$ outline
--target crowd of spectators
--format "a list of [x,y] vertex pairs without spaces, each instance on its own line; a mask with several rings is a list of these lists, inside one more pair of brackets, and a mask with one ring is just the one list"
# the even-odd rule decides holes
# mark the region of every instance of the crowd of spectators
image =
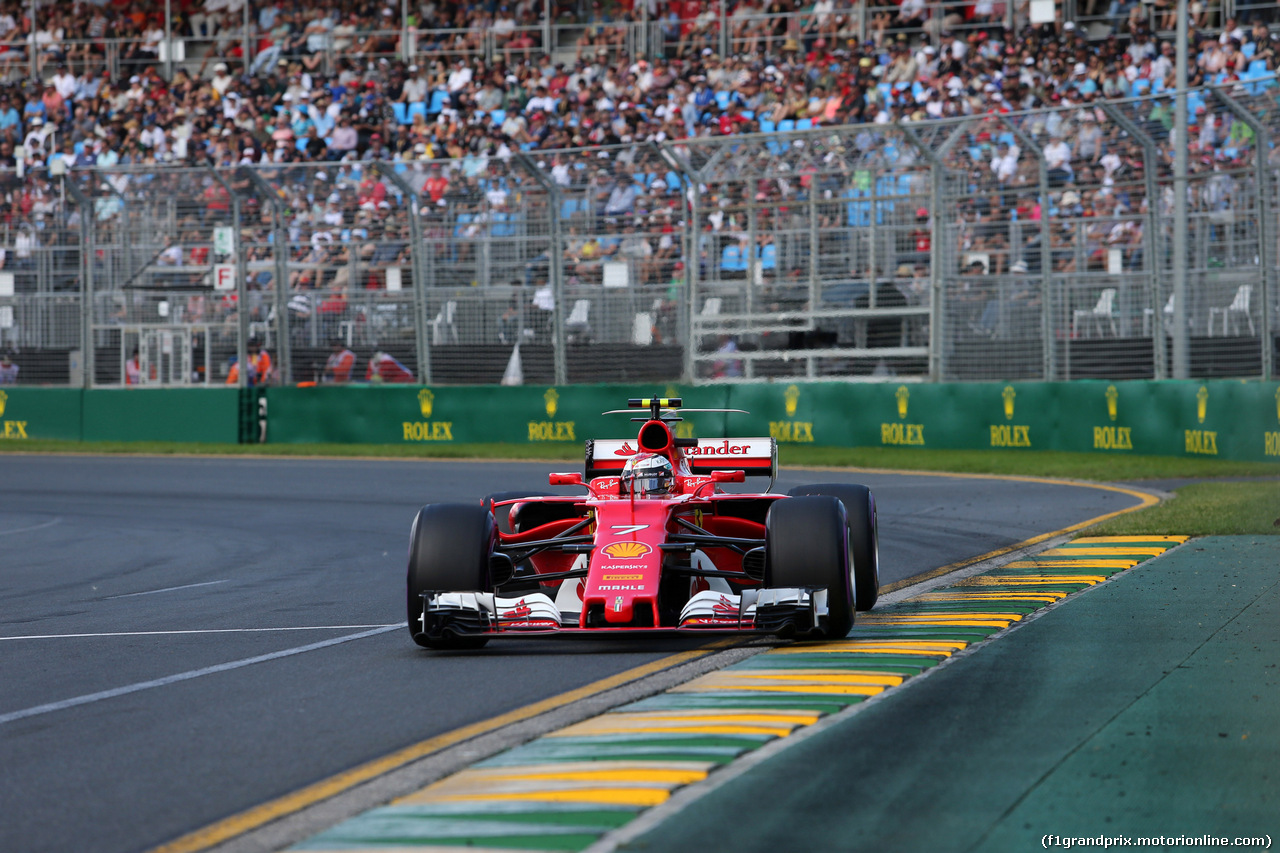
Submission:
[[[1006,30],[1004,6],[988,3],[965,7],[970,17],[931,15],[928,6],[910,0],[863,23],[859,42],[852,12],[825,0],[802,6],[792,0],[740,0],[727,14],[734,52],[719,56],[717,4],[688,0],[653,5],[654,20],[671,22],[663,56],[628,55],[618,22],[636,18],[636,8],[602,12],[598,1],[579,10],[583,37],[551,52],[527,42],[539,28],[542,4],[494,2],[472,6],[427,1],[402,23],[398,5],[359,4],[339,12],[319,4],[254,3],[255,35],[247,63],[242,54],[243,7],[233,2],[175,2],[174,32],[193,40],[206,39],[204,59],[177,63],[171,80],[161,74],[162,4],[109,2],[51,6],[33,30],[27,3],[0,6],[0,71],[8,82],[0,88],[0,166],[13,166],[16,147],[24,145],[29,167],[60,157],[70,168],[139,163],[235,164],[363,159],[458,159],[468,153],[504,155],[514,149],[554,149],[863,122],[909,122],[989,112],[1080,105],[1171,88],[1174,43],[1148,26],[1161,21],[1143,5],[1117,1],[1114,33],[1094,41],[1070,20]],[[1191,86],[1274,73],[1280,48],[1265,22],[1226,19],[1218,32],[1194,31]],[[415,32],[416,52],[404,60],[399,51],[402,25]],[[134,38],[109,58],[101,39]],[[500,47],[486,58],[476,42],[496,35]]]
[[[633,283],[662,284],[684,276],[680,176],[635,154],[636,143],[853,124],[892,125],[1043,109],[1048,118],[1031,129],[1049,163],[1054,215],[1097,217],[1094,229],[1052,234],[1048,263],[1063,273],[1097,267],[1109,247],[1122,247],[1127,265],[1141,263],[1142,229],[1123,215],[1141,213],[1150,200],[1105,190],[1117,174],[1143,168],[1141,148],[1096,108],[1102,101],[1163,92],[1174,87],[1174,45],[1167,16],[1140,3],[1111,2],[1109,35],[1068,20],[1009,29],[1003,4],[982,1],[945,15],[916,0],[856,17],[851,7],[825,0],[741,0],[725,8],[731,54],[720,56],[719,5],[700,0],[651,3],[650,8],[553,4],[553,19],[579,27],[547,51],[542,4],[524,0],[467,5],[427,0],[402,21],[399,5],[254,2],[248,11],[254,35],[244,56],[244,7],[233,0],[175,0],[173,30],[192,45],[167,79],[161,53],[163,4],[112,1],[52,5],[33,28],[26,3],[0,3],[0,180],[5,181],[4,218],[12,226],[32,224],[53,206],[54,188],[44,176],[58,160],[70,170],[118,166],[276,166],[278,176],[297,168],[298,181],[281,180],[295,257],[288,285],[293,293],[386,284],[363,271],[407,265],[410,233],[394,186],[369,165],[374,161],[404,164],[404,178],[424,198],[424,233],[442,269],[469,266],[468,239],[501,236],[512,184],[488,182],[518,150],[531,153],[556,183],[590,202],[590,219],[570,217],[564,268],[573,281],[600,283],[604,259],[628,259]],[[958,207],[964,253],[985,256],[984,271],[1003,273],[1040,265],[1039,232],[1028,228],[1020,247],[994,219],[1039,219],[1034,163],[1021,140],[995,126],[958,146],[985,189]],[[761,212],[749,241],[735,209],[822,188],[842,194],[840,179],[815,184],[767,182],[710,195],[704,230],[738,236],[697,241],[702,272],[744,273],[751,252],[773,270],[785,245],[782,216]],[[1217,21],[1198,3],[1192,21],[1190,85],[1255,81],[1276,73],[1280,41],[1263,19]],[[1245,128],[1200,99],[1192,104],[1196,169],[1238,162]],[[220,186],[209,181],[195,197],[208,213],[183,224],[198,237],[229,205]],[[644,16],[662,31],[662,50],[632,56],[628,27]],[[520,258],[520,284],[545,284],[549,260]],[[1152,100],[1140,119],[1171,126],[1170,100]],[[251,243],[267,246],[266,220],[254,224]],[[904,251],[915,272],[923,255],[918,242]],[[412,30],[415,50],[403,57],[401,38]],[[34,180],[15,177],[18,156]],[[319,296],[308,306],[318,316],[326,310]],[[345,311],[345,299],[329,303],[335,316]],[[924,228],[932,213],[921,209],[916,227]],[[825,225],[856,224],[842,214]],[[728,266],[734,241],[740,266]]]

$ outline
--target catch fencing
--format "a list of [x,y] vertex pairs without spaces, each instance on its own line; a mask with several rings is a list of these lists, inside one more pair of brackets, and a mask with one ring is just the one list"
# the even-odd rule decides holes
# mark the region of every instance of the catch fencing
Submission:
[[[1280,161],[1268,141],[1280,134],[1279,88],[1269,79],[1192,92],[1187,240],[1174,246],[1173,103],[1168,92],[1102,105],[942,120],[822,127],[758,116],[765,133],[557,151],[513,150],[458,159],[207,168],[135,167],[0,175],[14,204],[0,230],[0,351],[10,352],[20,384],[113,386],[323,382],[335,342],[359,359],[351,379],[452,384],[618,382],[727,382],[769,379],[1063,380],[1084,378],[1273,377],[1279,302],[1277,287]],[[273,358],[270,372],[260,377],[232,366],[257,362],[259,346]],[[1185,306],[1173,297],[1178,276],[1186,276]],[[1185,328],[1186,372],[1178,362],[1180,328]]]

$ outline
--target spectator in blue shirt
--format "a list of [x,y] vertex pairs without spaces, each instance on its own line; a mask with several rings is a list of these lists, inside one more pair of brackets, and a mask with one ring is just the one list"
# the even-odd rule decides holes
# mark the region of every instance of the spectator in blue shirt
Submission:
[[18,131],[21,120],[18,111],[14,107],[10,98],[6,95],[0,97],[0,134],[1,134],[13,127],[15,133]]

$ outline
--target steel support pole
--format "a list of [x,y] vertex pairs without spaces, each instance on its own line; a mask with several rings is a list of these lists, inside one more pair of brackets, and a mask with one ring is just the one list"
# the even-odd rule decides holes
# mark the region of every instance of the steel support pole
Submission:
[[231,186],[216,170],[209,168],[204,171],[225,190],[232,203],[232,209],[233,249],[236,266],[237,321],[237,363],[240,367],[238,374],[238,387],[245,389],[248,385],[248,371],[246,367],[249,355],[248,350],[249,326],[247,289],[248,267],[246,254],[241,243],[242,217],[241,197],[233,191]]
[[516,152],[516,158],[523,168],[539,185],[547,193],[549,210],[549,231],[548,260],[549,284],[552,288],[553,302],[553,358],[556,385],[568,384],[564,304],[563,269],[564,242],[560,214],[561,205],[559,188],[549,176],[537,167],[536,163],[524,152]]
[[963,136],[964,124],[958,125],[936,151],[929,147],[911,126],[896,124],[897,129],[907,137],[916,149],[930,164],[930,277],[929,380],[935,382],[942,381],[946,375],[946,356],[942,322],[945,308],[945,292],[943,286],[942,268],[945,262],[944,243],[946,237],[941,216],[947,170],[943,159],[951,149]]
[[1163,326],[1163,302],[1164,294],[1162,264],[1165,254],[1158,208],[1159,190],[1156,174],[1159,154],[1153,140],[1116,105],[1103,103],[1102,108],[1108,117],[1142,146],[1144,162],[1144,181],[1148,204],[1146,228],[1152,255],[1147,261],[1149,269],[1151,295],[1146,308],[1152,311],[1152,323],[1154,379],[1168,379],[1167,347]]
[[82,387],[86,389],[93,387],[95,365],[93,324],[95,289],[93,262],[96,254],[94,250],[95,236],[95,217],[92,201],[73,183],[68,172],[61,177],[63,187],[80,210],[82,248],[81,252],[82,264],[81,330],[83,375]]
[[[284,224],[280,200],[276,190],[250,167],[242,166],[236,170],[236,176],[250,183],[260,201],[266,203],[272,210],[273,256],[275,267],[275,289],[277,336],[279,340],[278,351],[282,384],[293,383],[290,325],[288,311],[289,294],[288,273],[289,252],[288,231]],[[318,306],[312,306],[313,317]]]
[[1271,294],[1276,273],[1272,256],[1273,225],[1267,203],[1275,189],[1265,156],[1266,142],[1270,137],[1269,129],[1251,112],[1227,93],[1226,88],[1217,88],[1212,92],[1239,120],[1245,122],[1254,132],[1254,162],[1257,183],[1255,207],[1258,226],[1258,262],[1260,270],[1261,350],[1261,378],[1269,380],[1275,377],[1274,352],[1274,335],[1276,330],[1272,328]]
[[1187,234],[1188,146],[1187,85],[1188,56],[1187,5],[1186,0],[1177,0],[1176,90],[1174,122],[1174,230],[1172,251],[1174,312],[1173,351],[1172,376],[1177,379],[1188,379],[1190,374],[1189,355],[1187,272],[1186,250]]
[[[1048,219],[1050,203],[1046,160],[1042,149],[1016,124],[1005,117],[1001,117],[1002,122],[1037,159],[1038,180],[1041,210],[1040,221],[1040,242],[1042,364],[1043,380],[1050,381],[1057,379],[1056,353],[1054,337],[1051,265],[1052,261],[1051,242],[1051,230]],[[1068,328],[1068,334],[1063,337],[1066,342],[1064,356],[1065,369],[1063,378],[1070,380],[1070,336]]]
[[399,189],[409,202],[409,223],[412,246],[410,253],[412,286],[412,298],[415,340],[417,355],[417,374],[422,384],[431,384],[432,378],[430,351],[430,341],[427,331],[429,305],[427,297],[427,277],[420,253],[425,248],[419,211],[422,201],[420,197],[395,169],[391,164],[384,161],[374,161],[381,176]]

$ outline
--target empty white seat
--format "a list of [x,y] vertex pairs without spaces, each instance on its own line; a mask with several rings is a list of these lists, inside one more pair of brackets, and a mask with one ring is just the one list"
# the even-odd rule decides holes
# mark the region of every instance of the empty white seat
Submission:
[[430,324],[432,331],[432,345],[438,345],[448,342],[455,343],[459,340],[455,325],[455,319],[457,308],[457,301],[449,300],[444,303],[436,317]]
[[1089,330],[1089,321],[1101,332],[1101,324],[1105,320],[1109,323],[1113,337],[1119,335],[1114,314],[1114,303],[1117,292],[1116,288],[1106,288],[1101,291],[1097,304],[1091,309],[1078,309],[1073,312],[1072,329],[1072,336],[1076,337],[1078,333],[1078,325],[1083,318],[1086,322],[1085,330]]
[[653,317],[651,313],[647,312],[637,312],[634,318],[632,340],[635,345],[646,346],[653,344]]
[[1222,318],[1222,333],[1225,337],[1228,333],[1228,321],[1232,321],[1232,330],[1238,329],[1240,317],[1246,320],[1251,337],[1257,334],[1250,313],[1252,285],[1246,284],[1239,286],[1231,303],[1224,307],[1211,307],[1209,311],[1208,328],[1208,334],[1212,337],[1215,317],[1220,314]]

